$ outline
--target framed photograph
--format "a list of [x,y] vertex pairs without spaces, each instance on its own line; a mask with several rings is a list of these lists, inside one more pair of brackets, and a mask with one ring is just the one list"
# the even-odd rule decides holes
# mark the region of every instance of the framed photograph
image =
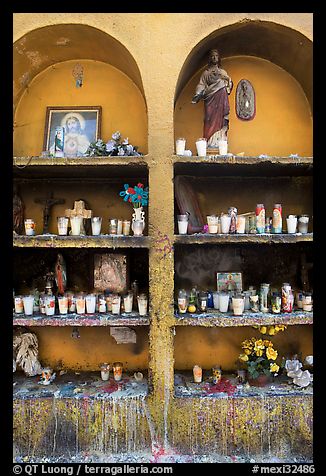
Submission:
[[101,106],[57,106],[53,107],[49,106],[46,111],[46,116],[43,149],[56,156],[74,157],[83,156],[86,152],[90,142],[96,141],[100,136],[101,112]]

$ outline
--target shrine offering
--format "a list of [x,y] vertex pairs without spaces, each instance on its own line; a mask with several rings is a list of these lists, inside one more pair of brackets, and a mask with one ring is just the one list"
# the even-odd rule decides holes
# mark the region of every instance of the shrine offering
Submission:
[[260,311],[264,313],[267,313],[269,310],[269,303],[270,297],[269,292],[270,284],[266,283],[262,283],[260,286]]
[[32,295],[26,295],[28,296],[23,296],[23,301],[24,311],[25,315],[33,315],[34,296]]
[[230,225],[229,233],[233,234],[236,233],[237,213],[237,208],[235,207],[229,207],[228,212],[228,214],[230,217],[231,218]]
[[57,217],[58,233],[58,235],[62,236],[63,235],[67,235],[68,231],[68,225],[69,219],[66,217]]
[[146,295],[144,294],[140,294],[137,298],[139,315],[141,316],[145,316],[147,313],[148,299]]
[[222,372],[220,367],[214,366],[212,369],[212,374],[213,376],[212,381],[213,379],[213,384],[215,385],[221,381],[222,376]]
[[181,215],[177,215],[178,226],[178,230],[179,234],[183,234],[181,235],[187,234],[188,224],[189,219],[189,215],[187,214],[183,214]]
[[26,219],[24,220],[25,228],[25,232],[27,236],[31,236],[35,235],[35,221],[32,219]]
[[98,297],[98,312],[101,313],[105,313],[106,311],[106,300],[104,294],[100,294]]
[[272,313],[277,314],[281,312],[281,297],[280,293],[273,293],[271,299],[271,305]]
[[142,221],[140,220],[135,220],[133,223],[132,229],[134,234],[134,236],[142,236],[143,234],[143,230],[144,226]]
[[130,233],[130,224],[131,224],[130,220],[123,220],[122,225],[122,233],[124,236],[128,236]]
[[55,314],[55,296],[51,296],[47,295],[46,297],[45,295],[45,308],[46,314],[47,316],[51,316]]
[[218,231],[218,226],[219,220],[218,216],[214,215],[209,215],[208,217],[207,215],[208,232],[214,234],[216,234]]
[[235,316],[239,316],[243,314],[244,308],[244,297],[243,297],[240,295],[235,295],[233,298],[232,296],[233,313]]
[[290,284],[288,283],[283,283],[282,287],[281,296],[281,301],[282,311],[290,313],[293,309],[293,305],[294,299],[292,289]]
[[309,217],[308,215],[300,215],[298,219],[298,232],[304,234],[308,233],[308,229]]
[[114,362],[113,365],[113,372],[114,380],[116,381],[120,381],[122,378],[123,364],[120,362]]
[[76,298],[76,310],[77,314],[84,314],[85,312],[85,306],[86,302],[85,297],[83,294],[78,294]]
[[109,234],[113,235],[117,235],[118,220],[114,218],[110,219],[109,220]]
[[177,139],[176,140],[176,155],[184,155],[186,141],[187,140],[183,138],[179,138]]
[[104,363],[100,365],[101,371],[101,378],[104,382],[105,381],[109,380],[109,376],[110,366],[108,363]]
[[296,233],[297,223],[297,216],[293,215],[288,215],[287,220],[286,218],[287,228],[287,232],[290,233]]
[[125,295],[123,299],[124,305],[124,312],[128,313],[132,312],[133,302],[133,292],[131,291],[129,291],[128,294]]
[[219,151],[219,155],[227,155],[228,151],[228,144],[227,140],[219,140],[218,143]]
[[122,223],[123,223],[121,219],[118,219],[117,224],[117,235],[122,235]]
[[70,216],[71,228],[71,234],[75,236],[79,236],[81,233],[82,217],[78,216],[72,216],[71,218]]
[[228,293],[221,292],[220,294],[219,292],[219,311],[224,313],[228,311],[229,304],[229,300],[230,298]]
[[206,156],[207,148],[207,142],[205,138],[198,138],[196,142],[196,147],[198,156],[204,157]]
[[23,313],[24,311],[23,297],[21,296],[15,296],[14,299],[15,313]]
[[97,236],[100,235],[101,231],[102,217],[92,217],[91,220],[92,234],[93,236]]
[[202,368],[200,366],[196,365],[194,365],[193,370],[193,378],[195,383],[201,383],[202,381]]
[[187,293],[184,289],[180,289],[178,295],[178,309],[180,313],[186,313],[188,304],[188,298]]
[[312,309],[312,294],[309,292],[305,292],[302,296],[302,305],[303,311],[311,311]]
[[219,294],[218,292],[214,292],[213,295],[213,305],[214,309],[219,309]]
[[256,207],[256,229],[258,234],[261,234],[265,232],[265,208],[263,204],[257,204]]
[[119,315],[117,314],[121,314],[120,313],[121,297],[118,295],[112,295],[112,314]]
[[282,233],[282,205],[280,204],[274,204],[272,222],[272,233]]
[[221,226],[221,233],[224,234],[228,234],[230,229],[231,219],[231,218],[229,215],[222,213],[220,218]]
[[85,299],[86,301],[86,311],[88,314],[92,314],[95,313],[96,301],[96,295],[94,294],[88,294]]
[[236,225],[236,232],[239,233],[245,233],[246,219],[246,217],[241,215],[239,215],[237,216]]
[[62,314],[67,314],[68,312],[68,297],[66,296],[58,296],[59,313]]

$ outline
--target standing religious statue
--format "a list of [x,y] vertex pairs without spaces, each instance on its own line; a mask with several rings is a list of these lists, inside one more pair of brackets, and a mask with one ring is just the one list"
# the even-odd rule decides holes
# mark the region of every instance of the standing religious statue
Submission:
[[13,231],[18,234],[22,234],[23,233],[24,225],[24,204],[19,194],[18,193],[18,188],[16,184],[14,184],[13,191],[14,192],[13,197]]
[[230,110],[228,96],[231,92],[233,84],[231,79],[224,70],[220,68],[221,63],[219,53],[217,49],[212,49],[209,54],[208,66],[202,74],[199,82],[196,88],[195,94],[191,103],[196,103],[203,99],[204,101],[204,126],[203,137],[206,138],[208,147],[213,148],[218,147],[218,140],[227,140],[227,134],[229,126],[229,112]]

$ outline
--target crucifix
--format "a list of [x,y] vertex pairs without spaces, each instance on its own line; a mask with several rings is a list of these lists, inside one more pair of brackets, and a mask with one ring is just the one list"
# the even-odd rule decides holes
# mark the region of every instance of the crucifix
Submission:
[[40,203],[44,205],[43,214],[43,234],[49,233],[48,232],[48,228],[50,217],[50,211],[53,205],[57,204],[61,204],[65,203],[65,199],[57,199],[53,198],[53,192],[49,192],[47,197],[43,198],[39,198],[34,200],[35,203]]
[[[72,209],[66,209],[65,212],[65,216],[69,218],[77,216],[84,218],[91,218],[92,216],[92,210],[86,210],[85,206],[85,202],[83,200],[79,200],[74,202],[74,208]],[[81,234],[85,235],[86,234],[85,230],[84,225],[82,222],[81,229]]]

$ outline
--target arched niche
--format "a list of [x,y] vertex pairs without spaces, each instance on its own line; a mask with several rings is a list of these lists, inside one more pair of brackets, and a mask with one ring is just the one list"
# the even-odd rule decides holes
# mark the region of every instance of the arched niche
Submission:
[[[224,27],[214,32],[196,45],[188,56],[180,72],[175,93],[174,127],[175,138],[181,136],[187,139],[186,147],[196,156],[195,139],[202,136],[204,111],[202,101],[195,105],[190,103],[200,76],[207,64],[209,49],[218,48],[222,59],[222,68],[226,70],[234,82],[234,88],[229,97],[230,103],[230,127],[228,136],[230,152],[235,153],[243,152],[247,155],[258,155],[263,154],[279,156],[298,153],[303,156],[312,155],[312,42],[298,31],[270,22],[248,20]],[[251,121],[242,121],[236,117],[235,106],[235,93],[238,82],[243,78],[249,80],[254,85],[256,96],[256,117]]]
[[[102,106],[101,138],[106,141],[116,129],[133,144],[138,146],[140,151],[146,155],[148,147],[147,138],[148,133],[146,101],[141,76],[137,63],[128,50],[119,42],[105,32],[90,26],[78,24],[65,24],[44,27],[31,31],[15,42],[13,50],[14,108],[14,156],[37,155],[42,151],[46,109],[47,106]],[[75,64],[82,64],[84,71],[83,86],[77,89],[73,73]]]

